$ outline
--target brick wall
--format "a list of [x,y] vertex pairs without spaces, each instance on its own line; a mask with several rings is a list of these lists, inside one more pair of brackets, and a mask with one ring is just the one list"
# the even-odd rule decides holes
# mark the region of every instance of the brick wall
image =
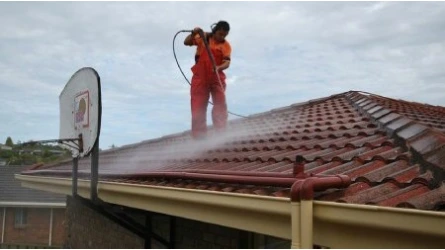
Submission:
[[[16,208],[10,207],[6,208],[4,240],[3,244],[33,245],[44,246],[49,246],[50,220],[50,208],[26,208],[27,217],[26,220],[26,225],[19,227],[15,227],[15,214]],[[64,213],[65,209],[54,209],[52,240],[51,245],[54,246],[62,246],[64,235],[64,229],[63,225],[64,221]],[[3,206],[0,209],[0,216],[3,216]],[[1,218],[0,223],[3,223],[3,218]],[[58,216],[54,216],[55,213]]]
[[66,210],[65,208],[61,209],[53,209],[53,219],[52,240],[52,246],[63,246],[66,236],[65,214]]
[[113,249],[118,248],[122,249],[137,248],[144,248],[144,240],[126,229],[120,226],[94,210],[82,204],[79,200],[73,199],[72,195],[67,197],[67,211],[66,215],[67,235],[64,248],[88,248]]

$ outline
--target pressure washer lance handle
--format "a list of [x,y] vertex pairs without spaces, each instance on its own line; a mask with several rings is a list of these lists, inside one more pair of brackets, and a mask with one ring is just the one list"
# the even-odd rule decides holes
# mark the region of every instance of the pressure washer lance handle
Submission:
[[217,77],[219,83],[222,90],[225,91],[225,89],[223,87],[222,83],[220,79],[219,73],[217,72],[216,63],[212,53],[211,52],[206,38],[203,31],[201,30],[197,31],[204,42],[206,49],[207,52],[210,58],[212,63],[213,69]]

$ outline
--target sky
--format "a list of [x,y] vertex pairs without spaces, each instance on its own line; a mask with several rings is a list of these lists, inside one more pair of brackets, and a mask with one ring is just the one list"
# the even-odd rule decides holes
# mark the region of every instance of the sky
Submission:
[[[228,21],[231,29],[227,39],[232,46],[231,67],[226,70],[227,80],[226,98],[230,112],[246,116],[297,103],[353,90],[364,91],[387,97],[436,105],[445,106],[445,2],[0,2],[0,116],[0,143],[4,143],[9,135],[15,143],[33,140],[59,139],[59,95],[72,75],[82,67],[93,67],[101,78],[102,106],[101,129],[99,145],[102,149],[131,144],[189,130],[191,126],[190,101],[190,87],[179,71],[173,53],[173,38],[178,31],[198,27],[210,32],[210,26],[220,20]],[[187,33],[179,33],[174,44],[179,65],[190,80],[195,48],[182,45]],[[229,114],[229,120],[241,118]]]

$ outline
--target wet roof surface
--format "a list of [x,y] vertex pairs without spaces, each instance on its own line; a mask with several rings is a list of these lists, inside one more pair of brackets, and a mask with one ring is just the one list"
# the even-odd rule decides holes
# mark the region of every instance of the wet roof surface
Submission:
[[[342,174],[350,177],[353,184],[343,189],[332,188],[315,194],[316,200],[398,207],[405,207],[429,210],[442,210],[445,206],[445,188],[442,183],[445,166],[445,108],[423,104],[391,99],[361,92],[351,91],[328,97],[289,106],[229,122],[227,131],[223,134],[218,134],[210,128],[208,139],[197,141],[191,139],[189,131],[101,152],[99,162],[100,180],[104,181],[239,193],[281,197],[290,197],[290,187],[275,185],[251,185],[214,180],[208,181],[186,177],[154,175],[150,173],[199,173],[219,176],[228,175],[276,175],[291,176],[297,155],[304,158],[304,171],[306,175],[331,175]],[[24,172],[31,175],[64,176],[70,175],[72,167],[71,161]],[[90,158],[79,160],[79,170],[87,179],[90,167]]]

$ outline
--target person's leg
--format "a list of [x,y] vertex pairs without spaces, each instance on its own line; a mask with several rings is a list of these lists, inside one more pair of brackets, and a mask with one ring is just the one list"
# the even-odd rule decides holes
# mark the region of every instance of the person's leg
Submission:
[[209,93],[208,88],[203,80],[195,73],[192,78],[191,85],[191,97],[192,129],[192,137],[197,139],[205,137],[207,131],[206,116],[207,108],[209,97]]
[[225,130],[227,122],[228,117],[226,100],[225,93],[226,86],[225,79],[225,75],[222,71],[220,74],[221,85],[216,76],[212,80],[211,91],[213,104],[214,104],[212,111],[212,121],[215,129],[221,131]]

